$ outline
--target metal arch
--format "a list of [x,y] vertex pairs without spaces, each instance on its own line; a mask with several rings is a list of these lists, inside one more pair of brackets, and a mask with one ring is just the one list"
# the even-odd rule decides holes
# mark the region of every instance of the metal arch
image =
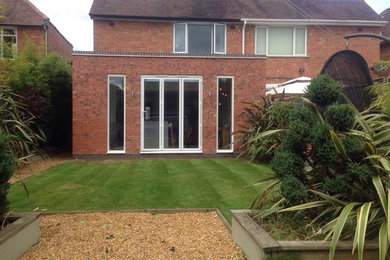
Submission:
[[390,43],[390,38],[381,35],[369,33],[357,33],[355,34],[347,34],[343,37],[348,40],[348,39],[353,38],[363,37],[376,38],[384,41]]

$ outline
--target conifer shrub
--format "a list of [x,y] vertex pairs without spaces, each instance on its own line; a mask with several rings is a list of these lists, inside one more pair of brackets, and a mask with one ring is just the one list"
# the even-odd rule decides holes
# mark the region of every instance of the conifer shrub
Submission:
[[342,88],[341,83],[334,80],[330,77],[326,75],[318,75],[317,77],[313,78],[309,86],[306,90],[305,96],[312,102],[317,104],[322,107],[328,106],[337,102],[339,99]]
[[326,121],[332,126],[334,130],[339,131],[345,131],[352,128],[353,125],[355,120],[354,116],[355,112],[353,108],[350,105],[346,104],[335,104],[327,107],[325,114]]

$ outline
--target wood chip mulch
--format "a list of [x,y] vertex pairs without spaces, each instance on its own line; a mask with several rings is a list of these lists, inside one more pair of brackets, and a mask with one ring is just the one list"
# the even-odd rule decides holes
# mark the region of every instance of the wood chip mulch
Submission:
[[109,213],[63,214],[41,216],[40,223],[41,236],[40,242],[24,254],[20,259],[245,259],[244,253],[235,243],[230,234],[215,212],[195,212],[155,214],[151,213],[123,212],[110,212]]

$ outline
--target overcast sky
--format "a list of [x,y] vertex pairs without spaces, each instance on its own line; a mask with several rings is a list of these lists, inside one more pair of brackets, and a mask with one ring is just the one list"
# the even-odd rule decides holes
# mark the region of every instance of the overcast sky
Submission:
[[[94,0],[30,0],[36,7],[42,11],[61,32],[73,45],[75,50],[93,50],[93,24],[88,14],[93,1]],[[390,0],[365,0],[378,14],[390,6]]]

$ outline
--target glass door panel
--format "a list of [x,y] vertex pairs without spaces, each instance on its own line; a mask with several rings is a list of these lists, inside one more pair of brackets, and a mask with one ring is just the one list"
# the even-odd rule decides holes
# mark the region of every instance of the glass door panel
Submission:
[[218,81],[218,150],[232,150],[232,115],[233,111],[232,102],[233,99],[232,94],[233,94],[232,89],[232,78],[219,78]]
[[178,149],[180,141],[179,131],[180,121],[180,81],[177,79],[168,79],[164,81],[164,112],[163,127],[163,131],[164,149]]
[[183,147],[189,149],[194,149],[199,148],[199,80],[184,80],[184,106],[183,113],[184,111],[183,126],[183,143],[184,143]]
[[124,96],[125,80],[123,76],[110,76],[109,79],[109,144],[108,151],[124,151]]
[[144,80],[144,106],[143,110],[144,118],[144,149],[159,149],[160,147],[160,101],[160,80],[151,80]]

